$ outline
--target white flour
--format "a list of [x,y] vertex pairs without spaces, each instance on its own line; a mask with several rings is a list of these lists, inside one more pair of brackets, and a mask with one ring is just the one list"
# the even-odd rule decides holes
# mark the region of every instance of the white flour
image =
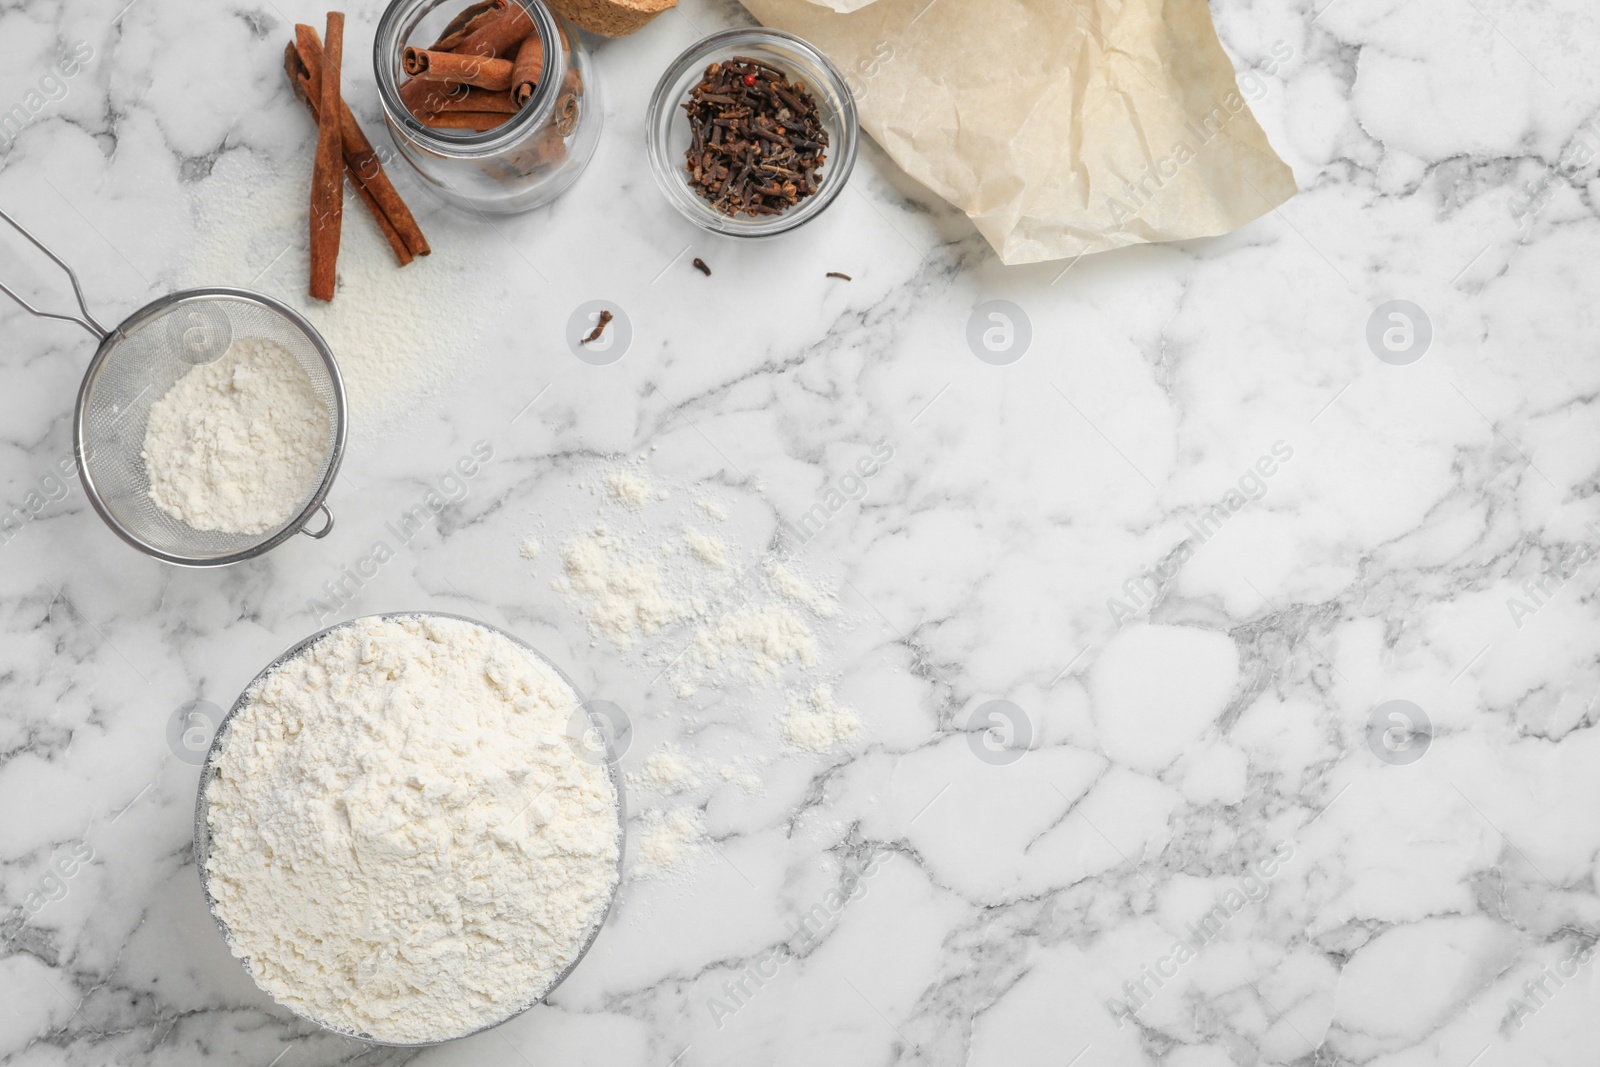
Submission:
[[[569,594],[587,612],[591,634],[608,638],[619,650],[630,650],[638,635],[650,636],[670,624],[693,620],[689,637],[672,652],[656,654],[676,696],[689,697],[707,680],[725,676],[762,687],[777,681],[787,666],[814,667],[819,659],[818,641],[806,621],[781,604],[765,603],[737,607],[750,590],[708,602],[705,588],[674,595],[656,559],[639,550],[627,539],[601,523],[568,540],[561,549],[565,575],[554,582],[556,590]],[[725,570],[727,552],[719,540],[700,545],[690,538],[691,555],[713,570]]]
[[769,566],[769,572],[777,591],[788,598],[804,605],[820,618],[830,619],[839,615],[839,606],[836,599],[814,589],[801,578],[779,564],[774,563]]
[[825,752],[835,745],[852,740],[859,735],[861,727],[860,717],[853,708],[836,705],[830,686],[814,686],[805,697],[793,692],[786,694],[786,705],[779,719],[780,728],[786,741],[795,747],[818,753]]
[[297,308],[325,338],[338,361],[347,391],[351,442],[364,442],[406,425],[415,412],[450,392],[463,378],[467,363],[478,358],[480,326],[488,320],[484,298],[462,279],[484,275],[483,250],[469,254],[454,223],[438,213],[407,167],[400,163],[387,169],[433,247],[433,253],[402,268],[361,201],[347,196],[338,267],[339,292],[330,304],[307,297],[309,262],[305,207],[310,155],[288,167],[275,166],[243,147],[224,152],[196,191],[196,234],[180,282],[185,285],[232,284],[265,292]]
[[636,474],[622,470],[607,471],[604,477],[607,487],[614,498],[632,510],[639,510],[654,499],[656,494],[648,482]]
[[735,783],[747,794],[753,796],[759,795],[762,790],[762,780],[759,774],[739,761],[734,761],[723,765],[720,770],[721,777],[725,781]]
[[[690,508],[714,520],[726,519],[727,509],[705,492],[679,494],[684,507],[660,507],[669,494],[654,489],[645,469],[631,464],[625,469],[612,467],[573,481],[574,487],[599,496],[602,521],[574,531],[561,544],[561,572],[552,585],[586,616],[590,635],[630,654],[678,699],[687,701],[704,687],[731,689],[740,694],[729,706],[758,721],[771,708],[779,741],[793,751],[818,756],[861,737],[862,719],[854,709],[837,704],[828,685],[818,631],[844,622],[838,597],[804,578],[798,567],[770,558],[749,565],[737,541],[707,533]],[[648,755],[629,781],[669,797],[695,790],[717,777],[755,796],[764,788],[758,768],[694,758],[669,744]],[[694,823],[667,813],[646,814],[654,848],[664,853],[675,849],[674,826],[691,840]],[[637,870],[648,872],[671,865],[660,859],[643,859]]]
[[189,370],[151,407],[141,455],[150,480],[149,498],[164,512],[196,529],[254,535],[274,529],[297,514],[316,487],[329,452],[330,413],[318,397],[304,368],[282,347],[264,340],[239,340],[222,357]]
[[684,872],[697,861],[708,839],[705,817],[697,808],[682,808],[669,811],[649,808],[640,815],[636,836],[635,859],[629,870],[630,879],[664,878]]
[[660,793],[671,794],[698,788],[701,782],[693,763],[685,757],[681,751],[669,744],[664,744],[644,760],[642,771],[636,780],[650,786]]
[[698,559],[710,567],[721,570],[729,568],[728,549],[724,542],[716,538],[701,533],[692,528],[685,531],[685,544]]
[[617,795],[603,765],[580,758],[566,734],[577,697],[560,678],[505,637],[458,620],[408,618],[390,621],[364,620],[328,636],[263,680],[229,726],[210,787],[208,884],[233,945],[260,985],[281,1003],[326,1024],[400,1044],[445,1039],[503,1020],[539,998],[585,944],[615,885],[618,858]]
[[818,663],[819,649],[815,636],[805,621],[781,605],[766,604],[730,610],[695,626],[688,649],[666,675],[680,698],[692,695],[707,677],[724,671],[753,685],[762,686],[777,682],[788,665],[810,668]]
[[629,649],[637,632],[648,636],[685,614],[688,610],[670,597],[658,567],[633,552],[626,539],[612,533],[603,525],[598,525],[563,544],[561,552],[566,576],[555,583],[558,590],[573,593],[588,605],[591,632],[608,637],[619,649]]

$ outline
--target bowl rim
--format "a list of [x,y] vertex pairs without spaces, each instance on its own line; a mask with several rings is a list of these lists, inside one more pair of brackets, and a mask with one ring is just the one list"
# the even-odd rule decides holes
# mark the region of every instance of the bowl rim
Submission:
[[292,644],[254,675],[216,726],[197,784],[194,820],[193,856],[207,910],[230,952],[257,986],[276,1006],[326,1031],[373,1046],[401,1048],[428,1048],[480,1034],[511,1022],[544,1001],[556,990],[585,958],[608,921],[621,888],[625,866],[627,810],[618,757],[606,740],[603,762],[614,789],[618,852],[615,879],[605,902],[577,954],[538,996],[501,1019],[460,1035],[415,1043],[388,1041],[336,1026],[280,1002],[257,982],[247,959],[233,954],[233,940],[226,924],[217,912],[206,871],[210,840],[206,819],[208,787],[216,775],[223,738],[236,715],[243,709],[251,693],[266,677],[322,639],[338,631],[371,622],[410,619],[444,619],[469,623],[505,638],[557,675],[570,689],[601,738],[605,738],[588,699],[561,668],[531,644],[504,629],[481,620],[448,612],[417,610],[374,613],[330,625]]
[[[743,239],[771,237],[790,232],[819,215],[835,201],[848,183],[858,154],[860,134],[858,108],[845,75],[823,51],[797,34],[760,26],[725,29],[701,38],[679,53],[667,66],[651,94],[645,115],[645,139],[651,170],[664,196],[680,214],[708,232]],[[824,169],[819,191],[789,211],[757,221],[748,221],[714,212],[682,179],[683,167],[674,163],[659,131],[666,126],[666,113],[675,114],[684,98],[667,99],[674,83],[721,50],[751,44],[770,46],[776,51],[797,53],[824,73],[829,81],[829,95],[838,98],[837,119],[840,144],[828,146],[833,157]]]

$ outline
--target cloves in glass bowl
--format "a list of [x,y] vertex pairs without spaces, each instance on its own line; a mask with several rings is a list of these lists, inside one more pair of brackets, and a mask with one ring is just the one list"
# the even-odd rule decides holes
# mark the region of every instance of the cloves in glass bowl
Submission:
[[791,81],[782,69],[752,58],[738,56],[708,65],[704,78],[689,91],[689,100],[682,105],[690,121],[692,140],[685,157],[690,185],[716,210],[727,215],[756,217],[781,214],[819,191],[829,138],[814,101],[803,81]]

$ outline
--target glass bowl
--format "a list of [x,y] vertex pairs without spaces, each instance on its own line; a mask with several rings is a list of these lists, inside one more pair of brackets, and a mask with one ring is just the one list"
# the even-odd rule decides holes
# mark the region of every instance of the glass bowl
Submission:
[[[845,187],[857,155],[859,125],[854,99],[842,73],[824,54],[803,39],[785,32],[762,28],[726,30],[706,37],[683,52],[668,67],[653,92],[646,115],[648,153],[652,171],[663,193],[681,214],[707,231],[738,237],[770,237],[793,230],[823,212]],[[728,216],[715,209],[690,186],[685,162],[692,137],[687,117],[682,106],[710,63],[725,60],[745,55],[776,67],[795,81],[802,81],[814,99],[829,141],[818,191],[782,214],[752,218]]]
[[[210,848],[208,789],[216,775],[223,742],[233,718],[245,707],[251,691],[271,673],[335,631],[376,620],[443,618],[468,623],[505,638],[558,677],[571,689],[584,718],[568,728],[581,732],[581,736],[569,736],[569,742],[588,752],[579,757],[603,762],[617,798],[616,815],[618,831],[617,878],[604,905],[576,955],[543,992],[502,1019],[465,1034],[443,1039],[412,1043],[385,1041],[329,1023],[272,999],[275,1005],[325,1030],[371,1045],[385,1047],[427,1047],[482,1033],[511,1021],[548,998],[570,975],[588,953],[608,919],[623,879],[627,820],[624,786],[617,756],[606,739],[605,729],[583,694],[572,681],[553,661],[513,634],[477,619],[437,611],[410,611],[361,617],[329,626],[300,641],[275,658],[250,681],[216,727],[202,770],[196,798],[193,851],[207,908],[230,951],[233,944],[228,927],[217,912],[206,871]],[[248,960],[235,956],[246,972],[254,978]]]

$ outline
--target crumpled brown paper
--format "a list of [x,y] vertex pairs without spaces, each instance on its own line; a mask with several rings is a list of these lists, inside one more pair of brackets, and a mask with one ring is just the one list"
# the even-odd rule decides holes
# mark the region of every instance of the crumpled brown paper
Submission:
[[845,73],[857,98],[863,127],[906,172],[969,215],[1006,264],[1070,257],[1140,243],[1224,234],[1269,211],[1296,193],[1292,172],[1275,154],[1248,107],[1202,0],[741,0],[761,23],[798,34],[824,50]]

